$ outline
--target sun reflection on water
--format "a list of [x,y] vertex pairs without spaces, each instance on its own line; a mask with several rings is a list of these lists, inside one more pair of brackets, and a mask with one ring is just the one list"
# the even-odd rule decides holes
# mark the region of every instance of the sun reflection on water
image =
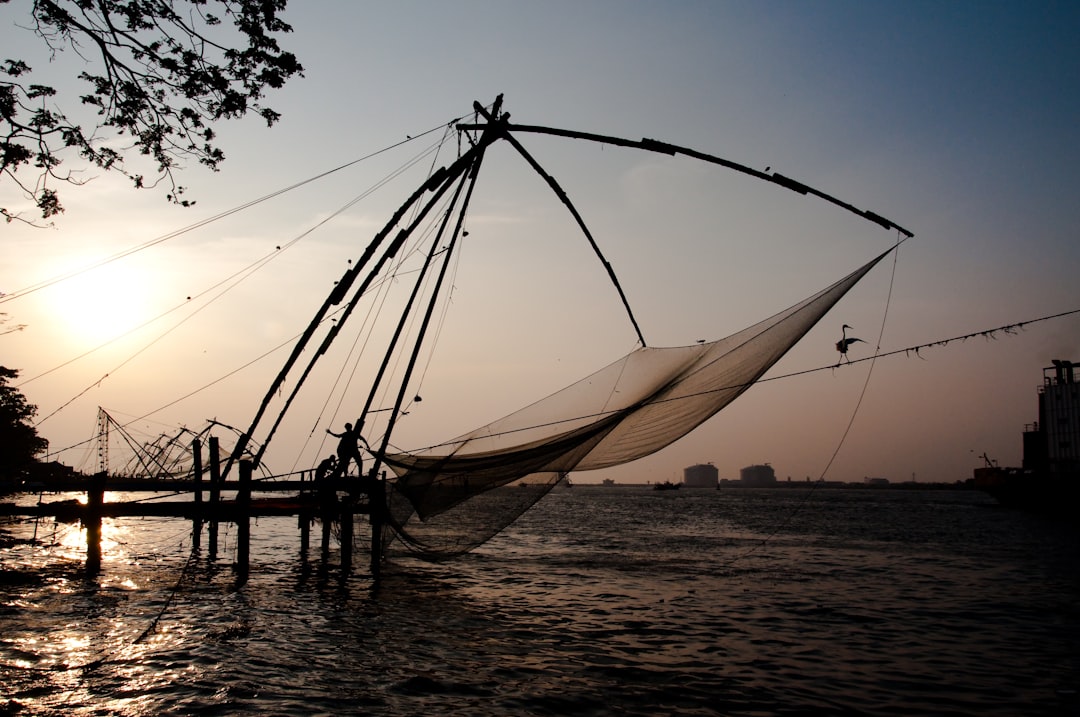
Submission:
[[[54,541],[46,548],[51,558],[60,555],[66,559],[75,560],[85,559],[88,546],[87,539],[87,527],[76,524],[64,524],[59,526]],[[103,562],[114,562],[126,558],[123,549],[130,537],[130,530],[111,519],[102,519],[100,545]]]

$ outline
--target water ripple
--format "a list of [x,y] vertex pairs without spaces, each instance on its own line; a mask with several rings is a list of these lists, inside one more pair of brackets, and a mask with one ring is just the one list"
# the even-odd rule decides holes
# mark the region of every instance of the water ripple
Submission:
[[[1080,650],[1080,542],[1073,528],[994,508],[974,493],[818,490],[809,497],[789,491],[680,492],[660,500],[644,489],[575,488],[550,495],[494,541],[457,561],[432,565],[395,557],[377,587],[365,572],[361,550],[354,575],[342,583],[334,566],[299,560],[295,519],[263,519],[255,526],[250,580],[238,588],[230,563],[233,538],[227,530],[218,561],[203,554],[189,567],[190,541],[177,540],[179,521],[115,523],[118,541],[99,578],[85,579],[76,548],[29,543],[12,527],[0,545],[0,715],[446,714],[451,715],[1059,715],[1076,713]],[[137,640],[160,614],[156,630]]]

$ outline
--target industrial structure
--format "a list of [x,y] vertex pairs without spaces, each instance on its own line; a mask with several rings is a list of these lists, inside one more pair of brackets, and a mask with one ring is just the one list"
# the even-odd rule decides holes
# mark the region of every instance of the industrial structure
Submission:
[[745,485],[752,486],[770,486],[775,485],[776,481],[775,472],[769,463],[762,464],[745,467],[740,470],[740,482]]
[[1054,360],[1052,366],[1043,369],[1043,383],[1038,392],[1038,422],[1027,425],[1023,435],[1023,458],[1021,467],[1001,467],[984,452],[985,466],[974,469],[974,485],[996,497],[1001,504],[1074,517],[1080,496],[1080,384],[1076,381],[1074,361]]
[[683,485],[689,488],[709,488],[713,489],[717,488],[719,483],[718,470],[711,462],[707,464],[699,464],[688,467],[684,469]]
[[1044,368],[1043,384],[1038,392],[1038,422],[1025,430],[1023,440],[1023,469],[1043,474],[1076,475],[1080,466],[1080,383],[1077,384],[1072,361],[1054,360],[1052,367]]

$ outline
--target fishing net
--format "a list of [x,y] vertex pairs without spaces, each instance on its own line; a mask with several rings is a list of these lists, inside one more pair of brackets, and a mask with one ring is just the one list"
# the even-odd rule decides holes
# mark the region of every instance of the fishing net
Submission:
[[565,473],[617,466],[652,454],[681,438],[741,395],[814,326],[837,301],[889,252],[884,253],[834,284],[782,312],[723,339],[691,346],[668,348],[640,348],[591,375],[527,407],[430,450],[386,456],[386,461],[396,475],[388,495],[392,529],[406,545],[426,557],[447,557],[471,550],[499,532],[548,492]]

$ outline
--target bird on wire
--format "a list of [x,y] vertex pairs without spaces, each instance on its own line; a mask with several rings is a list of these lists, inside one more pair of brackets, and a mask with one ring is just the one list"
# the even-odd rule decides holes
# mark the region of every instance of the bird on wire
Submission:
[[842,325],[842,339],[836,343],[836,349],[841,355],[837,365],[846,360],[850,363],[850,360],[847,355],[847,351],[852,344],[856,342],[865,342],[861,339],[853,337],[847,337],[846,330],[854,328],[846,324]]

